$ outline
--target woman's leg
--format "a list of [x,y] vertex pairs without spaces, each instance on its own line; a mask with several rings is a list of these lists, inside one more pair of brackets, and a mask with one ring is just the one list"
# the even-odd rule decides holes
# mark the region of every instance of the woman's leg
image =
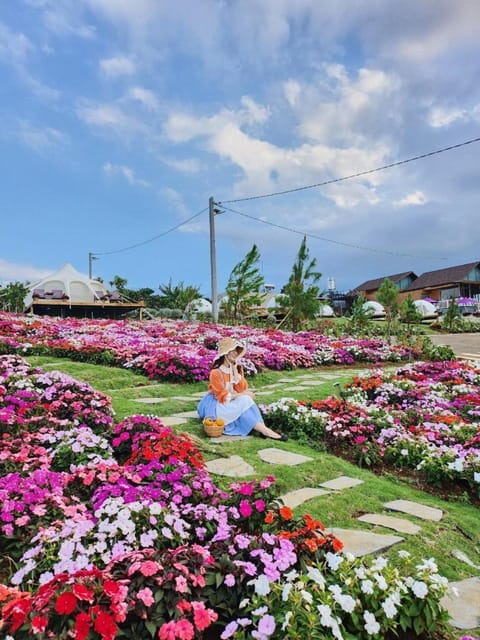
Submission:
[[253,428],[254,430],[267,437],[273,439],[282,439],[282,435],[267,427],[264,423],[265,422],[258,422]]

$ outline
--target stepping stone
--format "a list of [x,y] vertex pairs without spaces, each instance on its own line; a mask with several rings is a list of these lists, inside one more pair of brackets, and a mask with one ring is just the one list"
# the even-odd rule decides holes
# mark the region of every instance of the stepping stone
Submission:
[[265,389],[272,389],[284,386],[284,384],[280,383],[271,383],[273,384],[266,385],[262,388]]
[[384,507],[391,510],[398,511],[412,515],[425,520],[440,521],[443,516],[442,510],[411,501],[405,500],[396,500],[384,504]]
[[162,422],[165,426],[175,426],[184,424],[187,422],[185,419],[175,416],[168,416],[164,417],[160,417],[160,418]]
[[213,474],[230,477],[242,477],[256,474],[254,468],[243,460],[240,456],[234,455],[227,458],[222,458],[211,460],[206,463],[206,467],[209,472]]
[[252,436],[218,436],[218,438],[210,438],[207,440],[213,444],[223,444],[226,442],[237,442],[237,440],[251,440]]
[[344,374],[322,374],[322,375],[325,379],[330,380],[337,379],[343,377]]
[[383,551],[404,540],[404,538],[390,534],[386,535],[373,533],[369,531],[354,530],[348,529],[333,528],[329,530],[344,543],[344,547],[343,551],[352,553],[356,557],[360,557],[365,555],[377,553]]
[[[440,604],[447,610],[450,616],[450,624],[459,629],[473,629],[480,626],[480,577],[474,577],[459,581],[450,583],[447,594],[440,600]],[[455,595],[454,589],[458,590],[458,595]]]
[[473,563],[467,555],[463,552],[460,550],[456,549],[451,552],[452,556],[457,559],[476,569],[480,569],[480,566],[477,565]]
[[163,398],[157,397],[147,397],[143,398],[137,398],[132,400],[135,402],[145,404],[156,404],[167,401],[169,399],[167,398],[161,397]]
[[346,476],[342,476],[320,484],[321,487],[338,491],[358,485],[363,483],[364,481]]
[[251,439],[251,436],[236,436],[220,435],[222,436],[211,438],[208,439],[209,443],[216,444],[230,443],[235,442],[241,440],[246,440]]
[[288,391],[303,391],[307,389],[308,387],[301,385],[294,385],[296,386],[292,386],[288,387]]
[[197,392],[190,395],[192,396],[190,397],[195,398],[203,398],[206,394],[206,392]]
[[309,380],[305,380],[300,384],[305,387],[314,387],[318,386],[323,383],[320,381]]
[[290,466],[294,466],[314,460],[312,458],[280,449],[274,448],[261,449],[257,452],[259,456],[263,461],[274,464],[281,464]]
[[389,528],[401,533],[414,535],[421,531],[421,527],[405,519],[379,514],[366,514],[356,519],[360,521]]
[[258,396],[272,395],[273,391],[263,390],[265,391],[257,391],[256,390],[255,395]]
[[313,498],[332,493],[322,489],[315,488],[311,488],[307,487],[290,492],[280,497],[280,498],[284,504],[292,509],[296,507]]
[[195,398],[191,396],[174,396],[173,398],[177,400],[188,402],[195,402]]
[[196,410],[193,411],[187,411],[173,414],[174,417],[189,419],[194,418],[200,419]]

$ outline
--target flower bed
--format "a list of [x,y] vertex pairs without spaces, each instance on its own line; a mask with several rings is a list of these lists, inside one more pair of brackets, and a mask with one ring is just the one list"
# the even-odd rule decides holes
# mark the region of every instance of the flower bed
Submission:
[[478,497],[480,486],[480,370],[463,362],[452,361],[409,364],[393,373],[378,371],[356,378],[342,391],[341,398],[332,397],[308,404],[287,398],[262,408],[270,426],[307,440],[315,446],[352,458],[362,465],[373,466],[382,463],[400,469],[413,471],[427,482],[439,487],[454,483]]
[[248,351],[245,363],[246,374],[267,368],[279,370],[310,367],[322,365],[409,360],[415,356],[414,349],[402,346],[391,346],[379,339],[361,340],[348,337],[334,338],[315,332],[290,333],[271,329],[263,330],[246,327],[227,327],[208,324],[173,321],[153,321],[143,322],[40,317],[36,318],[0,313],[0,353],[48,353],[96,363],[126,367],[158,379],[192,382],[207,379],[219,339],[231,335],[248,343]]
[[[240,628],[256,627],[248,637],[274,638],[285,618],[278,617],[276,622],[259,613],[274,593],[283,600],[283,595],[314,576],[314,581],[325,580],[334,601],[343,608],[338,628],[329,623],[335,614],[333,601],[324,601],[331,610],[326,624],[316,618],[324,638],[349,638],[341,629],[358,628],[357,617],[365,619],[365,632],[373,637],[378,629],[409,629],[414,607],[420,631],[443,622],[444,615],[438,603],[447,586],[431,565],[420,576],[419,569],[397,569],[395,585],[384,592],[379,579],[388,580],[387,571],[341,554],[343,544],[307,514],[297,517],[275,498],[274,478],[232,483],[226,491],[219,489],[206,471],[201,454],[185,435],[177,436],[154,416],[131,416],[113,427],[109,403],[87,385],[79,387],[70,379],[71,403],[66,402],[70,414],[66,418],[64,401],[68,381],[57,377],[31,368],[18,357],[6,356],[0,358],[1,411],[9,418],[2,437],[9,439],[8,429],[13,426],[19,440],[35,436],[44,448],[41,465],[33,464],[33,452],[11,463],[4,447],[2,454],[7,470],[0,478],[0,577],[0,629],[7,640],[36,637],[82,640],[112,640],[118,637],[192,640],[212,631],[212,638],[227,637]],[[374,593],[361,596],[362,586],[375,578],[379,584]],[[93,414],[86,412],[86,403],[102,403]],[[249,616],[236,620],[241,606]],[[368,617],[380,607],[385,616]],[[322,599],[311,587],[309,596],[300,596]],[[336,569],[346,567],[347,581]],[[93,426],[80,422],[86,415]]]

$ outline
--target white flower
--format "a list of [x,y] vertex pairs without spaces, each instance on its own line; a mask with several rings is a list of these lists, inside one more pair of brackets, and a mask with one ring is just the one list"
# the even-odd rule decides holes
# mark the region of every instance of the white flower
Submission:
[[327,552],[325,556],[325,558],[329,567],[332,571],[336,571],[340,565],[344,560],[343,556],[341,556],[337,554],[332,554],[331,552]]
[[284,632],[287,627],[293,614],[292,611],[288,611],[285,616],[283,624],[281,629],[283,630]]
[[325,585],[325,580],[322,574],[319,569],[311,566],[309,566],[307,570],[307,575],[310,579],[323,588]]
[[361,589],[363,593],[368,594],[372,594],[373,592],[373,583],[371,580],[367,579],[368,580],[363,580],[361,584]]
[[415,581],[411,588],[416,597],[423,599],[428,593],[428,588],[426,584],[422,581]]
[[382,607],[385,613],[386,617],[390,619],[395,617],[397,613],[397,609],[394,603],[391,598],[387,598],[382,604]]
[[382,574],[376,573],[374,576],[377,582],[378,586],[381,590],[386,590],[388,587],[387,583]]
[[256,595],[264,596],[271,592],[270,591],[270,584],[268,579],[266,575],[262,574],[254,582]]
[[364,628],[369,635],[374,635],[378,633],[380,629],[380,624],[376,620],[375,615],[368,611],[364,611],[364,617],[365,623]]
[[384,556],[380,556],[374,560],[371,565],[371,569],[375,571],[380,570],[386,567],[388,563],[387,559]]
[[309,604],[312,604],[313,600],[313,597],[311,593],[305,590],[302,590],[301,592],[301,596],[303,600]]
[[293,588],[293,584],[289,582],[284,585],[282,592],[282,599],[284,602],[287,601],[291,590]]
[[428,559],[423,559],[422,564],[421,564],[416,567],[419,571],[426,570],[432,571],[436,573],[438,569],[436,562],[433,557]]
[[407,558],[410,557],[410,553],[408,551],[404,550],[400,550],[399,552],[398,550],[398,555],[403,558]]
[[474,482],[480,483],[480,472],[474,472],[473,476]]

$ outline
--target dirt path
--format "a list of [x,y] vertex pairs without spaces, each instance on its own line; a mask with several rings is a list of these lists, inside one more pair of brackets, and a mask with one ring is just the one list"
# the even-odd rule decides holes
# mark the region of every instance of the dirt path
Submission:
[[447,345],[451,347],[457,356],[466,355],[478,355],[478,359],[480,360],[480,332],[478,333],[469,333],[434,335],[429,336],[435,345]]

